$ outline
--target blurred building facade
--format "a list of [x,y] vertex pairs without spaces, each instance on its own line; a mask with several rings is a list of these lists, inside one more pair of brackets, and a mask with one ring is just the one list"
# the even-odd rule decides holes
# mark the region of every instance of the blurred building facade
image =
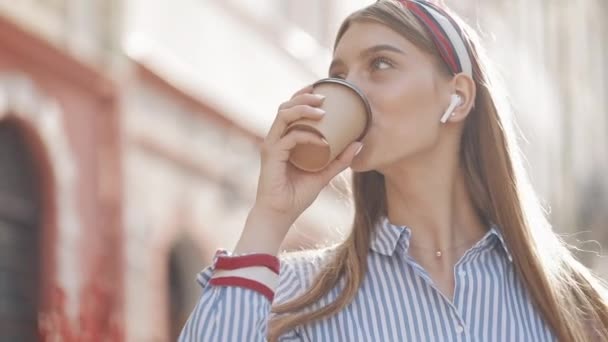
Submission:
[[119,120],[119,98],[114,83],[100,71],[108,60],[109,42],[115,40],[112,23],[119,20],[104,10],[112,1],[90,1],[85,4],[74,1],[0,1],[0,222],[0,339],[4,341],[32,341],[36,340],[67,341],[120,340],[123,335],[123,293],[121,147]]
[[[0,311],[22,334],[36,330],[48,340],[174,341],[200,293],[194,275],[211,260],[216,247],[233,248],[254,199],[259,166],[258,145],[270,125],[279,104],[304,85],[325,76],[336,29],[346,14],[372,1],[199,0],[195,1],[129,0],[25,0],[17,2],[0,0],[0,222],[1,266],[0,298],[19,310]],[[552,210],[551,218],[561,232],[593,231],[584,238],[608,242],[606,226],[608,153],[607,69],[602,63],[608,56],[608,37],[601,15],[607,11],[602,0],[584,0],[564,6],[547,0],[533,3],[522,1],[445,1],[472,22],[494,35],[483,37],[491,56],[499,64],[522,128],[531,143],[524,146],[535,187]],[[340,181],[321,193],[316,203],[300,217],[283,248],[292,249],[340,239],[352,213]],[[586,263],[601,267],[597,260],[581,254]]]

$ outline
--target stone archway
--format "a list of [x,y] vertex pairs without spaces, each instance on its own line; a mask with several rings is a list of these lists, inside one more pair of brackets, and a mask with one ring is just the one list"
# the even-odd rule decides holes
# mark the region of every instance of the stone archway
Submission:
[[195,275],[199,272],[202,258],[202,252],[198,247],[194,240],[183,233],[175,242],[169,252],[168,259],[168,281],[169,317],[170,341],[176,341],[182,329],[200,296],[200,288],[194,280]]
[[0,300],[3,304],[0,308],[0,341],[37,341],[38,321],[38,313],[40,309],[41,260],[41,234],[43,190],[39,175],[40,173],[35,156],[24,132],[16,121],[11,119],[0,121]]
[[[8,205],[0,214],[0,222],[5,222],[0,231],[0,238],[7,246],[2,247],[4,254],[0,256],[0,273],[3,266],[7,271],[0,278],[5,287],[5,293],[10,293],[10,300],[2,301],[21,309],[0,310],[0,321],[15,323],[13,331],[6,330],[0,325],[0,340],[15,340],[24,341],[59,338],[68,342],[77,307],[77,299],[72,295],[77,293],[76,258],[61,255],[62,245],[77,235],[79,224],[78,214],[74,209],[73,190],[75,175],[71,152],[66,140],[60,109],[56,101],[39,92],[33,81],[25,74],[11,72],[0,74],[0,145],[0,170],[0,196]],[[19,263],[19,270],[10,269],[14,263]],[[0,287],[0,299],[3,291]]]

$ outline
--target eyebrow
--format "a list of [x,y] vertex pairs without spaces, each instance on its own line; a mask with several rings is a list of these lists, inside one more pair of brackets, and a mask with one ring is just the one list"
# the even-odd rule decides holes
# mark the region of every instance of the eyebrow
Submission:
[[[359,58],[363,58],[377,52],[384,51],[389,51],[405,55],[406,53],[402,50],[392,45],[386,44],[378,44],[380,45],[375,45],[368,48],[364,50],[359,54]],[[340,59],[335,59],[330,63],[329,71],[330,71],[337,66],[346,64]]]

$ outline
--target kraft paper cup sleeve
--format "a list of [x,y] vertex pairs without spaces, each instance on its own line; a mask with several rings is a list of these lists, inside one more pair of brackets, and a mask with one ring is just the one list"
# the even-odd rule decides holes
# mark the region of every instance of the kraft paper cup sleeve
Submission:
[[362,92],[342,79],[321,79],[313,85],[313,93],[323,93],[326,97],[321,107],[327,113],[321,120],[302,119],[295,121],[288,126],[284,134],[294,129],[310,131],[317,134],[328,142],[328,146],[324,146],[309,144],[298,144],[290,153],[290,162],[295,166],[306,171],[315,172],[323,169],[343,151],[351,142],[362,139],[369,127],[371,120],[371,111],[368,103]]

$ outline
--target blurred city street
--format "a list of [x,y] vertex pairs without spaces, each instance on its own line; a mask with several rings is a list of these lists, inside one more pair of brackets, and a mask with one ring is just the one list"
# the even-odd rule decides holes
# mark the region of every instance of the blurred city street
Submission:
[[[301,87],[327,76],[335,33],[347,14],[375,0],[0,0],[0,341],[175,341],[200,294],[195,274],[209,264],[217,248],[234,248],[254,199],[259,171],[259,145],[274,119],[278,106]],[[520,128],[527,170],[556,230],[577,249],[576,256],[608,280],[608,218],[608,100],[608,2],[601,0],[552,1],[447,0],[443,1],[477,28],[501,75]],[[299,219],[282,246],[287,250],[307,248],[341,240],[352,221],[353,212],[348,197],[349,170],[329,185]]]

